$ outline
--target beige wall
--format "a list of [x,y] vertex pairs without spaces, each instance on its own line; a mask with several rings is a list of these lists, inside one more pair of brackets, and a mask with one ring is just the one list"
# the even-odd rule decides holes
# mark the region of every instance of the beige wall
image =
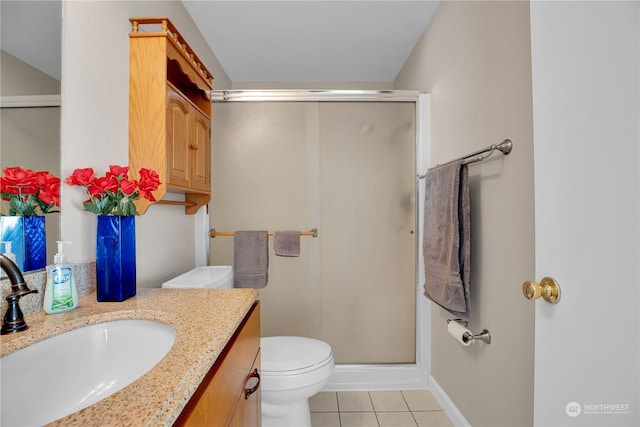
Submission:
[[[62,174],[67,177],[75,168],[92,167],[103,174],[109,164],[128,165],[128,106],[130,17],[153,16],[168,16],[216,78],[214,84],[218,89],[230,88],[230,81],[180,1],[149,2],[145,1],[64,1],[63,6],[62,51]],[[138,287],[158,287],[164,281],[193,267],[201,254],[196,253],[197,239],[207,239],[204,208],[196,216],[184,214],[184,208],[172,206],[152,206],[146,214],[137,219],[137,263]],[[64,208],[62,216],[62,234],[64,239],[74,242],[67,250],[70,260],[86,260],[95,258],[95,216],[83,210],[81,202],[85,197],[81,188],[63,186],[62,201]]]
[[469,347],[462,347],[447,334],[446,321],[452,315],[432,303],[432,376],[472,426],[520,426],[533,424],[534,304],[523,299],[520,288],[523,281],[532,280],[534,272],[534,222],[531,70],[528,2],[450,2],[442,3],[395,82],[395,89],[421,89],[431,94],[432,163],[440,163],[508,138],[514,141],[514,151],[507,157],[498,154],[492,159],[470,167],[472,218],[471,320],[468,328],[476,333],[485,328],[491,332],[492,344],[477,343]]
[[0,63],[2,71],[0,74],[0,87],[1,95],[6,96],[45,95],[54,95],[60,93],[60,82],[1,49]]

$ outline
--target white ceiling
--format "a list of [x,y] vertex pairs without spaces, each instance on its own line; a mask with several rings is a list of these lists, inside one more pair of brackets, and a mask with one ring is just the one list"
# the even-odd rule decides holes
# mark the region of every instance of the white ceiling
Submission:
[[[390,82],[394,80],[439,5],[439,0],[385,1],[344,0],[340,1],[253,1],[183,0],[184,5],[233,82]],[[50,18],[61,15],[61,4],[59,0],[31,1],[17,1],[1,0],[1,36],[2,49],[56,78],[60,79],[60,21]]]
[[356,1],[209,1],[183,0],[184,5],[233,82],[269,81],[274,82],[390,82],[394,80],[437,8],[439,1]]

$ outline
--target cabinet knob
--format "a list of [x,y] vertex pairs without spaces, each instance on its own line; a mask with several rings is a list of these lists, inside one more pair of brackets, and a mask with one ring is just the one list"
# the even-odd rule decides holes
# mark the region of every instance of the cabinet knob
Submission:
[[558,302],[560,298],[560,288],[557,282],[552,278],[546,277],[542,279],[540,284],[530,281],[524,282],[522,286],[522,291],[525,297],[530,300],[534,300],[541,297],[546,301],[554,304]]
[[193,144],[189,144],[189,148],[192,150],[198,150],[198,146],[199,145],[195,144],[191,143]]

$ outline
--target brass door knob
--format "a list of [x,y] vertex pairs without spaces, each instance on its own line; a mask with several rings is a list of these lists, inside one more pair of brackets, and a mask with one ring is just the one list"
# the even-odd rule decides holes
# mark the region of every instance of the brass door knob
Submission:
[[522,290],[525,297],[530,300],[534,300],[541,297],[546,301],[554,304],[558,302],[560,298],[560,288],[557,282],[552,278],[546,277],[542,279],[540,284],[530,281],[524,282],[522,286]]

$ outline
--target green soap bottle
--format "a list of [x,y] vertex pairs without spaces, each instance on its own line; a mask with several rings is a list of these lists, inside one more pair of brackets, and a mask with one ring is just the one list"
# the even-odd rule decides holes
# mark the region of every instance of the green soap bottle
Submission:
[[67,262],[66,256],[63,252],[63,244],[70,243],[62,241],[57,241],[58,247],[58,251],[54,257],[54,264],[47,266],[47,280],[44,298],[43,308],[46,313],[51,314],[65,312],[76,308],[78,303],[78,296],[74,278],[72,265]]

